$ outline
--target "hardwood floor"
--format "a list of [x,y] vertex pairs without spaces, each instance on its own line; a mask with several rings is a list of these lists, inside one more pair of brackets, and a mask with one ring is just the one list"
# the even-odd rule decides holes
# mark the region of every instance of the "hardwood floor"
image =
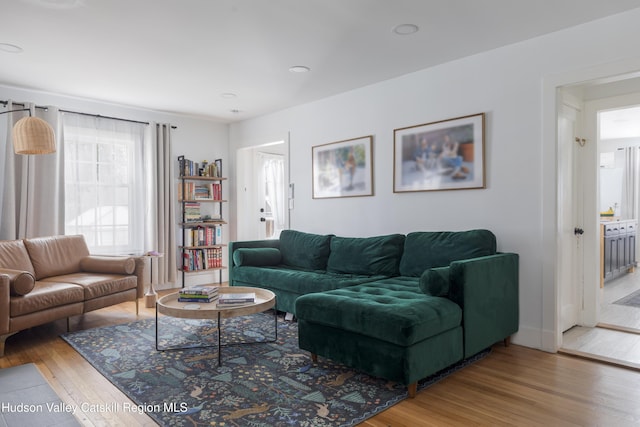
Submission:
[[[448,377],[427,389],[417,393],[416,399],[407,399],[361,424],[367,427],[404,427],[454,425],[555,425],[601,425],[632,426],[640,423],[640,372],[561,354],[551,354],[515,345],[505,347],[499,343],[488,357]],[[154,426],[154,422],[144,414],[134,413],[110,412],[110,406],[130,401],[57,335],[66,331],[66,321],[59,321],[16,334],[7,341],[5,358],[0,358],[0,368],[32,362],[36,364],[54,389],[65,402],[76,405],[94,405],[76,416],[82,424],[89,426]],[[70,319],[72,330],[88,328],[137,320],[134,303],[126,303]],[[140,318],[154,316],[154,310],[145,308],[141,300]]]
[[636,272],[625,275],[606,283],[600,294],[600,313],[598,327],[590,327],[576,326],[564,332],[561,352],[616,364],[633,368],[640,370],[640,308],[616,304],[614,302],[640,289],[640,274],[636,269]]

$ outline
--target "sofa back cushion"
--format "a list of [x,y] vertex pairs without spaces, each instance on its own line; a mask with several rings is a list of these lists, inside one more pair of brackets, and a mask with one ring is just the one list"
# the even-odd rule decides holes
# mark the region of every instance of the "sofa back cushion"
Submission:
[[446,267],[453,261],[474,258],[482,256],[492,255],[496,253],[496,239],[494,234],[488,230],[478,229],[474,230],[455,232],[415,232],[407,234],[404,245],[404,251],[400,263],[400,274],[404,276],[420,277],[425,270],[435,267]]
[[35,271],[36,280],[41,280],[48,277],[74,273],[81,271],[80,262],[83,258],[89,255],[89,250],[82,235],[77,235],[73,236],[59,236],[25,239],[24,242],[28,252]]
[[6,241],[0,241],[0,267],[13,270],[26,271],[35,276],[35,272],[24,243],[22,240],[8,240]]
[[328,261],[327,270],[331,272],[364,275],[398,276],[398,267],[402,253],[405,236],[400,234],[360,238],[332,237],[330,245],[331,250]]
[[302,232],[294,230],[282,230],[280,237],[280,241],[281,263],[293,267],[310,270],[325,270],[327,265],[330,249],[330,242],[333,235],[320,235]]

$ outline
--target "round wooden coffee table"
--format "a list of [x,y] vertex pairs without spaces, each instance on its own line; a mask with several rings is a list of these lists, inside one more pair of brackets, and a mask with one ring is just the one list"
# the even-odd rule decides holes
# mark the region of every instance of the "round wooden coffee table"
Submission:
[[[276,298],[274,293],[265,289],[250,287],[234,287],[220,286],[218,293],[223,294],[255,293],[255,301],[241,306],[219,307],[216,302],[206,303],[178,302],[178,292],[164,296],[156,302],[156,323],[155,327],[156,337],[156,350],[161,351],[195,348],[212,347],[211,345],[206,345],[183,347],[170,347],[160,348],[158,341],[158,315],[161,314],[172,317],[188,319],[198,319],[217,320],[218,336],[217,344],[218,350],[218,365],[221,366],[221,353],[222,319],[259,313],[275,307]],[[277,312],[274,308],[275,329],[274,327],[274,340],[259,342],[273,342],[277,340]],[[251,344],[257,341],[243,342],[232,344]]]

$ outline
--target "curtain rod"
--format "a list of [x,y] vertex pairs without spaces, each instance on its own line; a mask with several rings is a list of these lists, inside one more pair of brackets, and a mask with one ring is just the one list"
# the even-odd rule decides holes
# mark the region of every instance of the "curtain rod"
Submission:
[[[149,122],[140,121],[115,117],[101,115],[74,111],[69,110],[59,109],[60,112],[67,113],[76,114],[86,116],[109,119],[128,122],[143,124],[149,125]],[[4,100],[0,100],[0,104],[2,104],[6,107],[9,101]],[[45,106],[37,106],[36,104],[35,108],[40,109],[46,110],[49,108]],[[13,105],[26,107],[26,104],[22,103],[13,103]],[[173,129],[177,129],[177,126],[172,125],[171,128]]]

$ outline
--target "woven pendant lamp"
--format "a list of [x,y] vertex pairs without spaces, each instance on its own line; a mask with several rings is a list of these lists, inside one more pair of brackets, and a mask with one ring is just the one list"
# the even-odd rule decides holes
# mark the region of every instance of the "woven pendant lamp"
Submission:
[[48,154],[56,151],[54,132],[51,126],[45,121],[37,117],[29,116],[21,119],[14,125],[13,132],[13,140],[14,150],[16,154]]

